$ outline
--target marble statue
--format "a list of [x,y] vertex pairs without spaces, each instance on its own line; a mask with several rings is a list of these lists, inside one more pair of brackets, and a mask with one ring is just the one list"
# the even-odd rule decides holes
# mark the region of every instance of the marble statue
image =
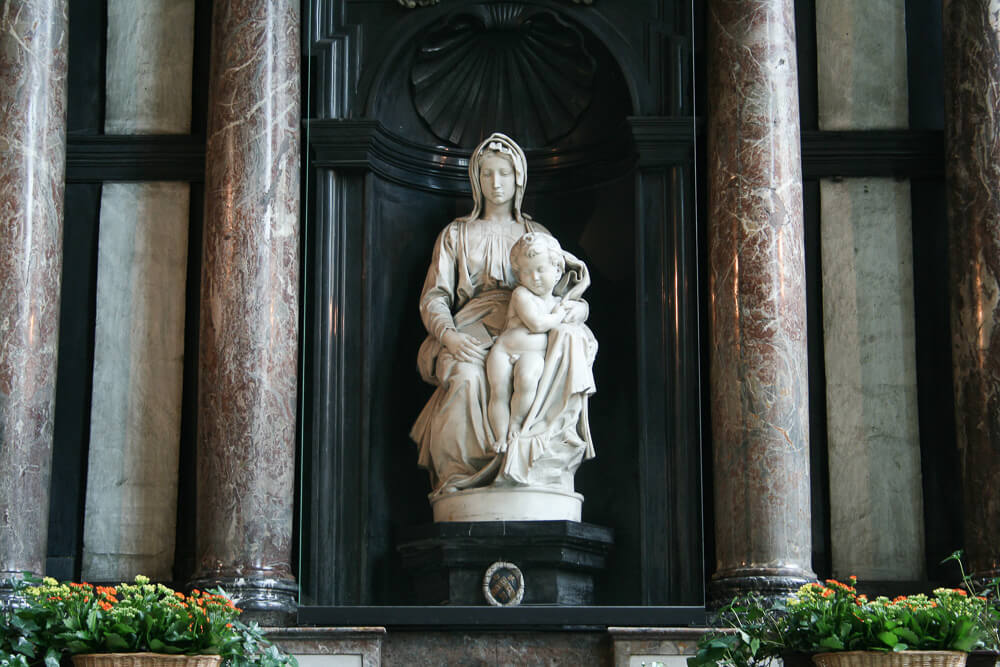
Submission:
[[582,461],[595,455],[588,422],[588,398],[595,390],[592,369],[598,342],[585,324],[590,306],[580,297],[591,281],[586,265],[561,247],[550,233],[521,210],[526,180],[526,159],[520,147],[506,135],[494,133],[479,145],[470,158],[469,171],[473,197],[473,212],[448,224],[437,238],[420,300],[420,312],[428,334],[417,355],[421,378],[437,388],[412,427],[411,436],[419,447],[418,464],[430,472],[435,521],[579,519],[582,497],[574,492],[573,476]]

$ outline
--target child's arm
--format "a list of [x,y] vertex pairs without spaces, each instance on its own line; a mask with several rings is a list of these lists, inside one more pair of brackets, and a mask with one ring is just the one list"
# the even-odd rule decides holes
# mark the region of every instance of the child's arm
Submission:
[[530,332],[535,333],[544,333],[555,327],[563,321],[566,312],[560,303],[553,312],[549,312],[543,299],[535,295],[529,290],[522,286],[517,286],[514,291],[511,298],[511,302],[516,314]]

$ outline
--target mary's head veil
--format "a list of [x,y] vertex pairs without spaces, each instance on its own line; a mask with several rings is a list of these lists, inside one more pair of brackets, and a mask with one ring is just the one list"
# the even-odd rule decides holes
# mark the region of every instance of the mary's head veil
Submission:
[[480,165],[483,158],[490,154],[501,154],[510,158],[513,165],[515,176],[515,195],[513,203],[513,215],[518,222],[525,223],[525,218],[520,210],[524,195],[527,175],[527,164],[525,154],[518,144],[502,133],[493,133],[477,146],[469,160],[469,175],[474,203],[472,213],[460,219],[466,221],[478,219],[482,213],[483,203],[483,195],[479,178]]

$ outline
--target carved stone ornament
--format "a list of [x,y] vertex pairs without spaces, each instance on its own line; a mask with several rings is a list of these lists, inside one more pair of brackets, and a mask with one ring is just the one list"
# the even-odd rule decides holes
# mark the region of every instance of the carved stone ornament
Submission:
[[582,461],[595,456],[588,418],[588,402],[595,389],[592,369],[598,343],[585,323],[590,307],[581,296],[591,282],[586,264],[564,250],[547,230],[520,210],[526,179],[526,159],[520,147],[504,134],[493,133],[471,154],[469,171],[473,197],[473,212],[446,225],[436,242],[420,300],[420,312],[428,334],[418,353],[417,365],[424,380],[436,388],[410,432],[419,447],[418,464],[430,472],[434,521],[491,521],[580,520],[583,497],[574,492],[574,475]]
[[552,11],[526,7],[516,3],[492,3],[474,6],[451,16],[436,28],[428,32],[419,45],[410,75],[413,99],[417,112],[437,138],[453,145],[471,147],[496,127],[515,134],[526,145],[535,147],[546,146],[569,133],[591,103],[596,62],[587,50],[583,34]]

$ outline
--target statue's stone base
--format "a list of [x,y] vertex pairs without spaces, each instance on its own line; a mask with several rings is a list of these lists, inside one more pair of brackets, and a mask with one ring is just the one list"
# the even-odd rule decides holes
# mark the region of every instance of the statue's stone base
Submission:
[[460,491],[431,498],[434,522],[541,521],[556,521],[560,520],[579,522],[581,518],[583,496],[577,493],[553,489],[521,487],[486,487]]
[[446,522],[420,526],[405,532],[398,547],[404,567],[410,575],[413,604],[487,605],[483,585],[484,574],[491,565],[501,561],[514,564],[523,573],[524,587],[523,604],[594,605],[594,575],[604,569],[607,555],[613,544],[612,529],[591,524],[559,520],[551,521]]

